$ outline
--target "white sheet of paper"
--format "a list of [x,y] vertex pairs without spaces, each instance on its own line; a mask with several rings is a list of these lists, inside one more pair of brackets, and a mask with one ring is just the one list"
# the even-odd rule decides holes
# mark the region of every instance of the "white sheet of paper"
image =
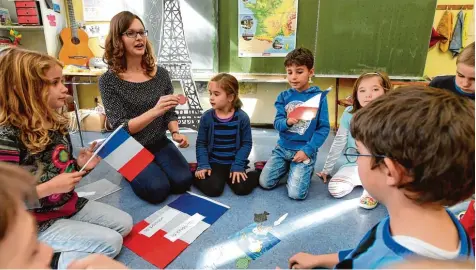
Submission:
[[151,237],[158,231],[162,228],[176,216],[180,213],[178,210],[171,208],[170,209],[161,215],[146,227],[138,233],[144,235],[150,238]]
[[94,191],[92,192],[77,192],[78,197],[86,197],[91,196],[96,194],[96,192]]
[[[121,190],[121,187],[103,178],[103,179],[99,180],[83,186],[77,188],[76,191],[78,194],[83,193],[87,193],[89,197],[87,198],[90,200],[97,200],[108,195],[120,190]],[[95,193],[92,195],[91,191]]]
[[197,213],[192,216],[183,222],[178,226],[164,236],[166,238],[172,242],[174,242],[186,233],[192,228],[205,218],[205,217]]
[[114,15],[124,10],[125,10],[124,5],[124,1],[112,0],[82,0],[83,12],[83,17],[84,21],[110,21]]

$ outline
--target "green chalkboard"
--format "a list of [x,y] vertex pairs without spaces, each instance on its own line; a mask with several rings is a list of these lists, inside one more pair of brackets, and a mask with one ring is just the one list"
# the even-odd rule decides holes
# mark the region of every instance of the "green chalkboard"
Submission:
[[[409,77],[417,77],[423,74],[433,19],[437,0],[299,0],[298,6],[297,33],[297,47],[306,47],[315,53],[315,66],[316,74],[324,76],[347,76],[358,75],[364,72],[378,70],[385,71],[392,76]],[[226,72],[261,74],[284,74],[283,58],[248,58],[238,57],[238,1],[244,0],[219,0],[218,14],[219,50],[219,71]],[[251,1],[272,1],[270,0],[247,0]]]
[[341,75],[358,75],[365,72],[378,70],[386,72],[393,76],[416,77],[423,75],[431,31],[436,5],[436,0],[321,0],[319,4],[320,11],[318,17],[316,45],[316,61],[315,68],[317,74],[336,76]]
[[[248,73],[258,74],[262,73],[267,74],[285,74],[284,61],[284,57],[260,58],[238,57],[238,2],[243,0],[219,0],[218,28],[219,36],[219,72],[225,72]],[[297,28],[298,30],[296,40],[297,47],[305,47],[314,50],[315,42],[318,0],[299,0],[298,5]],[[271,0],[255,0],[258,1],[273,1]]]

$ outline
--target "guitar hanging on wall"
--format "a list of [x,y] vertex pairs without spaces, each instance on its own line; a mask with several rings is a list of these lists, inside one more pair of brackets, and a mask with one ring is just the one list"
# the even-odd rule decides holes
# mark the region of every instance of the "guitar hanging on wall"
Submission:
[[72,65],[87,66],[90,58],[94,57],[94,56],[88,45],[88,41],[89,39],[87,34],[84,30],[80,29],[76,23],[75,18],[72,0],[67,0],[69,21],[70,21],[70,27],[63,29],[60,34],[60,38],[63,44],[61,49],[59,53],[59,60],[63,62],[66,65]]

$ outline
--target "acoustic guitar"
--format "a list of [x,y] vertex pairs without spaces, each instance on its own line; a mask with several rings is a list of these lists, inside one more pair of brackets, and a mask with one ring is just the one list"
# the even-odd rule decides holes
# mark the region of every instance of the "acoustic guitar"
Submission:
[[87,34],[84,30],[80,29],[76,23],[75,18],[72,0],[67,0],[68,10],[68,14],[70,22],[70,27],[63,29],[60,33],[60,39],[63,44],[61,49],[59,53],[59,60],[63,62],[66,65],[72,65],[87,66],[90,58],[94,57],[94,56],[88,45],[88,41],[89,39]]

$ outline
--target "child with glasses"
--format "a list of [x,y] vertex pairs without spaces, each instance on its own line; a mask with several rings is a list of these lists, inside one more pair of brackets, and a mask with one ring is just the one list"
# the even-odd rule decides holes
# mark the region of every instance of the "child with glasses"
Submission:
[[[346,108],[341,118],[339,128],[333,142],[324,166],[321,172],[316,174],[326,183],[329,175],[333,170],[336,163],[345,148],[352,152],[356,147],[354,138],[350,134],[350,123],[353,115],[362,108],[366,106],[373,100],[383,95],[392,89],[391,81],[386,74],[378,72],[379,73],[366,73],[360,76],[356,81],[353,88],[353,105]],[[354,157],[348,156],[347,162],[340,167],[335,175],[329,180],[328,189],[331,195],[336,198],[341,198],[347,195],[357,186],[362,185],[357,170],[357,166],[355,162]],[[379,203],[364,190],[361,196],[359,205],[363,208],[368,209],[373,209]]]
[[354,268],[359,269],[386,268],[396,263],[403,263],[416,257],[421,259],[474,261],[474,254],[470,240],[463,227],[455,216],[445,208],[467,199],[474,193],[475,183],[475,105],[471,100],[440,89],[417,86],[407,86],[391,92],[374,101],[354,115],[350,128],[351,134],[355,138],[358,151],[349,157],[357,157],[358,173],[364,187],[375,198],[387,208],[389,216],[385,218],[369,231],[354,249],[345,250],[338,253],[323,255],[314,255],[303,253],[296,254],[289,261],[290,267],[307,269],[320,267],[346,269]]

